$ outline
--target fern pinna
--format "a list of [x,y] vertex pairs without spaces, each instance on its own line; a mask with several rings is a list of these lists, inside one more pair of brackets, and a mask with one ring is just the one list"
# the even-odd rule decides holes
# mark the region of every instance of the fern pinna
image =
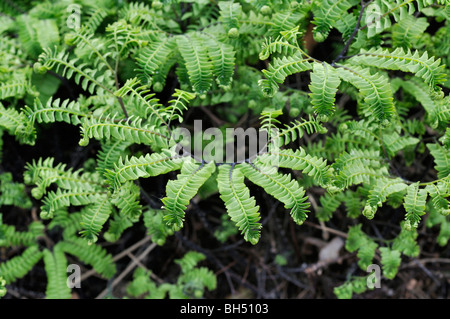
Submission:
[[[440,226],[438,243],[444,247],[449,240],[450,152],[450,99],[448,95],[449,5],[446,0],[403,0],[226,1],[216,3],[175,1],[166,6],[157,0],[150,4],[125,1],[118,6],[106,0],[93,4],[83,0],[83,18],[78,27],[69,27],[65,1],[37,4],[26,15],[9,7],[0,18],[0,134],[12,135],[18,143],[33,146],[40,143],[40,134],[55,123],[78,127],[80,136],[79,147],[91,151],[89,162],[76,168],[51,156],[34,158],[26,164],[22,184],[0,167],[0,205],[13,205],[29,211],[33,204],[40,208],[40,219],[30,224],[28,231],[19,231],[12,225],[0,224],[0,245],[25,247],[23,252],[0,265],[0,279],[9,284],[23,277],[42,259],[49,277],[46,295],[51,298],[69,298],[72,291],[62,284],[68,255],[74,256],[107,279],[115,274],[114,260],[99,243],[118,241],[124,232],[142,219],[152,240],[161,246],[185,225],[186,213],[204,191],[220,199],[227,213],[221,222],[232,224],[245,241],[255,245],[264,237],[262,192],[280,202],[295,224],[302,225],[310,217],[324,223],[341,213],[358,222],[348,230],[346,249],[357,255],[359,268],[364,271],[379,257],[385,279],[395,278],[402,258],[418,256],[417,229],[423,222],[429,227]],[[212,160],[195,152],[191,144],[197,145],[196,138],[180,141],[180,133],[188,131],[200,110],[204,112],[210,126],[217,125],[220,133],[230,128],[257,127],[268,136],[265,146],[239,160]],[[367,220],[376,219],[388,205],[404,215],[393,240],[380,243],[365,233]],[[178,287],[160,286],[148,281],[149,272],[137,272],[129,290],[133,295],[144,293],[187,297]],[[352,277],[334,290],[338,297],[348,297],[366,290],[361,284],[366,277]],[[206,270],[195,269],[205,281],[196,281],[184,272],[179,282],[189,282],[201,296],[205,287],[213,289],[216,283]],[[333,41],[331,33],[343,36],[327,57],[319,58],[311,48],[321,42]],[[409,174],[406,168],[424,159],[434,162],[434,175]],[[141,180],[165,181],[165,196],[148,196]],[[48,229],[63,229],[58,243],[40,245]],[[425,32],[432,22],[437,22],[438,30],[430,34]],[[202,142],[199,149],[206,150],[209,145]],[[31,200],[25,193],[30,188]]]

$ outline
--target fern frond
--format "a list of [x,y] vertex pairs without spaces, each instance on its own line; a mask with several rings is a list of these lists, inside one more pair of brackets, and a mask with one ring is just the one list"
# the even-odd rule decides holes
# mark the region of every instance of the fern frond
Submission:
[[174,231],[173,228],[168,226],[164,218],[165,213],[164,210],[149,209],[143,213],[143,219],[147,230],[147,234],[152,237],[152,241],[161,246],[166,242],[166,237],[173,235]]
[[286,124],[284,128],[280,129],[279,133],[275,135],[271,136],[271,139],[280,145],[285,145],[298,139],[302,138],[306,131],[309,136],[317,132],[323,134],[327,132],[327,129],[317,120],[313,118],[309,120],[304,119],[298,120],[293,121],[293,124],[287,125]]
[[353,252],[358,251],[357,255],[359,259],[358,264],[361,269],[367,270],[367,266],[371,264],[375,254],[378,244],[368,237],[361,229],[361,224],[349,227],[348,236],[345,245],[346,251]]
[[420,252],[420,248],[416,240],[418,236],[417,230],[411,229],[407,226],[406,221],[401,223],[401,231],[399,235],[395,238],[392,245],[392,249],[400,252],[410,257],[417,257]]
[[[281,35],[274,39],[266,37],[262,46],[261,50],[259,54],[259,59],[262,60],[268,59],[270,56],[276,53],[283,55],[283,56],[292,55],[297,52],[301,52],[298,46],[297,39],[298,38],[294,37],[289,41],[285,36]],[[290,30],[292,33],[297,34],[298,32],[298,25],[294,29]]]
[[111,198],[111,202],[119,208],[120,215],[129,217],[134,220],[139,217],[142,211],[142,207],[140,204],[139,199],[140,191],[138,186],[131,182],[126,182],[128,183],[123,184],[119,190],[113,193]]
[[212,79],[213,65],[208,56],[208,52],[203,41],[194,36],[189,37],[187,36],[181,36],[177,38],[178,49],[184,61],[188,73],[191,86],[193,91],[197,93],[201,96],[209,90],[212,84]]
[[383,271],[383,275],[388,279],[393,279],[396,275],[398,271],[398,269],[401,263],[401,254],[399,251],[385,247],[380,247],[381,262]]
[[6,261],[0,264],[0,276],[5,280],[8,285],[14,282],[18,279],[23,278],[34,266],[42,257],[43,255],[42,251],[40,251],[37,245],[32,245],[25,250],[21,255],[13,257]]
[[108,279],[112,277],[116,272],[116,267],[113,259],[111,255],[103,248],[99,245],[89,245],[87,241],[83,239],[76,237],[72,236],[58,243],[62,250],[66,253],[74,256],[84,263],[92,266],[95,271],[103,277]]
[[233,46],[219,41],[213,36],[210,36],[209,39],[204,42],[208,50],[208,54],[211,60],[212,64],[212,71],[218,85],[223,88],[230,87],[233,77],[235,65],[235,52]]
[[378,48],[367,50],[362,49],[358,55],[348,61],[374,67],[413,73],[417,77],[422,78],[429,86],[434,87],[445,81],[444,65],[441,65],[441,61],[432,57],[429,57],[426,50],[422,55],[417,50],[412,53],[410,49],[406,51],[402,48],[397,48],[391,52],[389,49]]
[[222,22],[227,28],[227,30],[229,30],[233,28],[238,28],[239,26],[239,20],[242,14],[242,8],[240,3],[237,3],[233,1],[222,1],[218,3],[218,5],[220,9],[220,18]]
[[420,216],[424,215],[425,211],[427,195],[427,191],[424,189],[419,189],[419,183],[415,183],[408,186],[407,191],[404,202],[404,207],[407,213],[405,217],[406,222],[405,225],[406,229],[410,229],[409,230],[417,228],[421,218]]
[[112,214],[112,207],[111,203],[107,197],[103,196],[104,197],[98,197],[96,202],[89,205],[82,211],[82,216],[81,225],[82,229],[80,232],[81,236],[87,239],[90,244],[95,243],[98,239],[98,235],[101,230],[111,214]]
[[178,89],[175,89],[175,91],[172,95],[173,100],[168,101],[169,105],[165,108],[163,113],[166,120],[169,124],[172,120],[177,119],[181,123],[183,120],[183,116],[182,118],[183,111],[188,109],[188,103],[197,96],[193,93],[192,93]]
[[60,242],[53,247],[53,251],[46,249],[43,252],[43,260],[44,260],[47,277],[46,298],[49,299],[71,299],[71,290],[67,284],[67,260],[61,247]]
[[370,184],[374,179],[385,176],[389,175],[387,168],[383,165],[381,168],[377,169],[372,168],[365,165],[360,161],[356,161],[353,165],[347,165],[337,173],[334,179],[333,184],[340,189],[345,189],[352,185],[357,185],[363,183]]
[[126,120],[116,120],[117,113],[110,117],[108,117],[101,120],[93,117],[86,117],[82,124],[81,131],[82,137],[79,143],[81,146],[85,146],[89,143],[89,139],[94,138],[100,140],[104,138],[108,139],[112,137],[119,140],[127,141],[131,143],[150,145],[157,148],[163,146],[167,146],[169,138],[166,133],[166,128],[142,123],[143,119],[136,117],[131,117]]
[[313,22],[316,26],[314,30],[315,33],[321,34],[318,40],[325,39],[328,35],[330,31],[333,26],[351,7],[355,6],[359,2],[356,0],[338,0],[334,1],[330,0],[326,0],[318,2],[313,2],[312,12],[314,16],[314,20]]
[[427,144],[427,146],[430,151],[430,152],[434,158],[435,166],[436,171],[437,169],[438,174],[437,174],[439,179],[445,178],[449,176],[450,176],[450,150],[443,147],[437,143],[433,144]]
[[305,174],[307,174],[315,179],[321,186],[325,187],[330,181],[330,172],[326,160],[307,154],[303,148],[300,148],[295,151],[289,149],[272,152],[260,155],[258,159],[262,164],[268,167],[275,166],[301,171]]
[[71,205],[77,206],[81,206],[88,205],[94,203],[98,203],[104,196],[104,192],[96,191],[87,191],[79,189],[73,189],[66,191],[61,190],[61,188],[57,188],[56,192],[50,191],[44,199],[43,204],[41,208],[41,218],[45,219],[52,218],[55,211],[63,207],[67,207]]
[[422,35],[428,27],[429,25],[426,18],[422,17],[420,18],[416,18],[410,15],[407,15],[395,25],[392,28],[392,41],[394,47],[401,47],[405,49],[413,47],[419,42]]
[[420,142],[420,140],[414,137],[408,136],[401,136],[396,132],[390,132],[392,133],[384,134],[382,136],[382,140],[387,152],[390,156],[395,156],[399,151],[403,150],[408,147],[412,147],[416,145]]
[[407,184],[401,179],[397,178],[389,180],[389,179],[382,178],[377,180],[376,186],[370,191],[363,213],[368,219],[372,219],[377,211],[377,207],[381,207],[386,200],[388,196],[394,193],[403,191],[407,188]]
[[176,180],[169,181],[166,186],[166,197],[162,199],[164,206],[165,213],[164,218],[168,225],[173,227],[176,231],[182,228],[184,219],[184,212],[189,204],[190,200],[197,194],[198,190],[215,171],[215,163],[211,162],[207,164],[197,164],[190,158],[184,161],[181,171]]
[[111,170],[114,168],[114,164],[118,162],[121,156],[123,157],[127,156],[125,150],[130,146],[131,142],[120,140],[115,141],[109,141],[106,143],[102,144],[101,150],[98,152],[97,159],[97,166],[96,168],[98,173],[102,176],[106,176],[107,170]]
[[87,67],[85,63],[77,65],[78,59],[69,59],[69,53],[67,53],[63,50],[52,49],[46,48],[39,56],[38,62],[34,66],[34,68],[41,72],[55,68],[55,72],[61,71],[61,75],[69,79],[73,78],[76,84],[81,85],[82,88],[92,94],[95,92],[101,96],[105,91],[112,94],[114,90],[114,83],[111,71],[94,70]]
[[115,92],[115,95],[122,98],[128,94],[129,94],[135,99],[135,103],[139,103],[145,106],[148,120],[151,124],[156,126],[165,125],[167,126],[167,123],[164,119],[161,114],[161,106],[158,102],[153,93],[148,94],[150,91],[146,85],[139,86],[139,82],[137,78],[133,78],[126,81],[126,82],[119,90]]
[[79,103],[75,101],[71,101],[67,99],[62,101],[58,98],[54,100],[51,98],[47,101],[45,107],[37,97],[34,101],[33,108],[26,106],[24,107],[23,112],[29,120],[33,122],[37,121],[39,123],[52,123],[56,121],[65,122],[69,124],[77,125],[81,123],[83,118],[87,116],[85,110],[82,110]]
[[93,62],[93,63],[99,70],[108,69],[113,73],[114,69],[107,60],[111,55],[113,53],[107,50],[106,49],[106,44],[103,39],[94,36],[94,34],[90,26],[86,24],[82,26],[79,30],[75,30],[75,32],[67,34],[65,37],[65,41],[70,45],[76,46],[78,51],[86,51],[86,58]]
[[258,168],[255,164],[242,163],[240,165],[242,173],[253,183],[263,188],[265,192],[266,192],[284,204],[286,209],[291,209],[290,213],[294,221],[299,225],[303,224],[307,217],[309,203],[306,203],[305,191],[298,183],[295,179],[291,179],[290,174],[282,174],[275,172],[267,172]]
[[5,83],[0,83],[0,100],[3,100],[9,98],[9,97],[22,98],[25,94],[28,88],[29,84],[29,83],[23,80],[12,80]]
[[312,68],[312,66],[308,59],[304,59],[301,53],[296,53],[292,56],[280,58],[275,58],[269,65],[268,69],[262,71],[266,79],[261,79],[258,83],[262,90],[264,95],[270,97],[274,95],[278,90],[279,86],[277,85],[284,82],[285,78],[290,75],[303,72]]
[[220,196],[224,202],[229,216],[239,229],[243,235],[245,240],[255,245],[259,241],[261,224],[259,223],[260,218],[259,209],[254,198],[250,196],[250,192],[244,182],[244,176],[239,166],[221,165],[219,167],[219,171],[217,179]]
[[396,78],[396,81],[402,89],[415,98],[422,106],[426,112],[426,118],[427,120],[433,128],[437,128],[439,124],[444,125],[450,121],[450,114],[447,118],[444,113],[439,112],[440,110],[440,101],[436,100],[431,94],[430,90],[427,84],[414,77],[408,80],[404,80]]
[[[165,79],[169,70],[169,67],[161,67],[171,61],[171,57],[175,54],[175,50],[177,45],[174,37],[166,37],[161,36],[139,51],[136,57],[136,61],[139,68],[138,70],[143,73],[144,77],[148,79],[150,83],[155,83],[154,78],[158,77],[159,78]],[[168,71],[163,73],[162,71]]]
[[337,89],[340,83],[340,79],[336,70],[327,63],[319,64],[321,63],[313,63],[313,71],[311,74],[311,82],[309,86],[311,102],[317,115],[321,118],[327,119],[334,113],[335,107],[334,105]]
[[124,182],[131,180],[135,180],[141,177],[147,178],[147,177],[165,174],[171,171],[178,170],[181,168],[183,162],[181,157],[177,155],[161,153],[154,153],[139,157],[133,156],[129,158],[125,156],[125,159],[120,158],[117,164],[114,165],[114,170],[106,170],[106,178],[111,186],[115,189],[118,189]]
[[8,247],[17,246],[15,247],[24,246],[30,246],[37,243],[37,238],[43,235],[44,225],[40,221],[36,221],[29,224],[27,231],[17,231],[15,226],[11,225],[4,224],[2,218],[2,214],[0,214],[0,247]]
[[18,111],[11,107],[5,108],[1,102],[0,105],[0,129],[3,129],[13,136],[14,134],[21,143],[25,143],[30,145],[34,145],[36,134],[32,122],[28,120],[24,113]]
[[350,83],[357,88],[364,98],[365,106],[364,104],[365,113],[381,122],[386,122],[386,123],[396,115],[396,111],[393,102],[393,95],[388,80],[380,74],[371,74],[369,70],[354,66],[349,67],[344,66],[337,71],[342,80]]

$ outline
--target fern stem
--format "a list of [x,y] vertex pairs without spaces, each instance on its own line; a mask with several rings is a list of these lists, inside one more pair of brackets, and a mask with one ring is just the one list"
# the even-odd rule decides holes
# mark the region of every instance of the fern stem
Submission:
[[337,62],[343,59],[355,37],[359,30],[362,18],[363,13],[368,4],[372,2],[374,0],[371,0],[365,4],[363,0],[361,0],[361,7],[356,25],[350,37],[345,45],[343,49],[339,54],[337,58],[333,61],[331,65],[334,66],[336,62]]

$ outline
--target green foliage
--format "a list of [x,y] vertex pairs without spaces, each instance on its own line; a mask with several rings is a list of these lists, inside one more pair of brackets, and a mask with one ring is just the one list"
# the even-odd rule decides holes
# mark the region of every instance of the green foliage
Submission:
[[180,259],[174,260],[181,268],[180,275],[175,283],[168,283],[164,282],[159,285],[152,280],[151,272],[146,271],[142,268],[138,268],[133,275],[133,280],[127,288],[127,293],[132,296],[137,297],[143,297],[147,299],[164,299],[167,295],[172,299],[190,299],[194,298],[198,299],[203,297],[205,290],[213,290],[217,287],[216,277],[212,271],[205,267],[198,267],[198,263],[205,259],[205,255],[191,250]]
[[[263,237],[261,217],[266,215],[259,201],[266,193],[278,201],[298,226],[311,217],[326,223],[336,216],[352,219],[345,248],[355,254],[363,271],[379,256],[385,280],[396,277],[402,258],[420,256],[416,230],[423,221],[428,228],[438,228],[437,244],[445,247],[450,237],[449,207],[450,185],[450,103],[448,78],[450,45],[448,1],[437,0],[358,1],[354,0],[280,1],[173,1],[170,5],[163,2],[97,1],[93,4],[83,0],[82,26],[72,29],[68,24],[67,1],[0,4],[0,200],[1,209],[34,214],[28,225],[7,225],[4,211],[0,217],[0,247],[18,247],[0,267],[0,277],[8,284],[24,277],[43,258],[48,279],[47,298],[69,298],[72,292],[65,285],[67,254],[88,265],[105,278],[115,276],[114,261],[101,242],[117,243],[126,230],[141,222],[154,243],[163,246],[175,232],[182,231],[191,203],[215,196],[226,211],[215,234],[221,243],[236,234],[255,246]],[[242,160],[223,162],[192,152],[176,134],[199,118],[223,132],[230,128],[258,127],[269,135],[265,145]],[[205,288],[212,290],[217,286],[211,271],[197,266],[201,256],[190,251],[179,263],[181,270],[177,283],[157,285],[146,271],[138,270],[128,291],[131,296],[145,295],[150,298],[202,297]],[[74,127],[79,131],[77,154],[49,154],[42,138],[52,129]],[[393,240],[377,241],[364,226],[395,211],[405,215],[400,231]],[[17,154],[4,149],[16,142],[25,149],[36,147],[43,152],[29,152],[23,171],[22,158],[8,166],[6,155]],[[365,291],[362,278],[352,278],[334,291],[342,299]],[[316,55],[307,30],[312,22],[312,37],[332,49],[322,59]],[[412,168],[423,163],[433,161],[434,169],[422,175]],[[147,194],[147,185],[162,184],[165,194]],[[50,231],[60,231],[57,242],[44,240]],[[342,36],[342,42],[330,36],[332,28]],[[73,163],[63,163],[69,155]]]

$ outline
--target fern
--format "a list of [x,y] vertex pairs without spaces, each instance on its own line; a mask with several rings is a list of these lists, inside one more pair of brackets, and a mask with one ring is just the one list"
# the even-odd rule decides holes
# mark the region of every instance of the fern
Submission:
[[301,53],[297,53],[292,56],[280,58],[276,58],[272,61],[267,70],[262,70],[265,77],[265,79],[260,79],[259,84],[264,94],[269,97],[273,96],[278,90],[279,84],[283,83],[286,77],[292,74],[297,73],[303,72],[312,68],[312,66],[308,59],[304,59]]
[[179,51],[185,62],[187,71],[189,75],[189,78],[193,91],[201,95],[205,94],[210,88],[212,84],[212,79],[211,75],[213,71],[213,65],[208,58],[208,53],[207,49],[199,38],[195,37],[188,37],[185,36],[177,38],[177,43]]
[[408,186],[407,193],[405,197],[404,207],[407,213],[405,217],[406,221],[405,225],[406,229],[417,228],[420,221],[420,216],[425,215],[425,210],[427,195],[427,191],[424,189],[419,189],[418,183]]
[[313,106],[317,115],[322,118],[328,119],[334,112],[334,108],[335,94],[340,83],[340,79],[336,70],[329,65],[325,64],[313,63],[313,71],[311,74],[311,83],[309,87],[311,91],[310,95],[311,99],[311,103]]
[[87,239],[89,243],[95,243],[98,239],[98,234],[108,219],[112,209],[111,204],[106,197],[99,197],[97,203],[94,203],[86,207],[82,214],[82,220],[81,222],[82,230],[80,234]]
[[43,257],[45,265],[45,269],[47,274],[48,280],[46,291],[46,299],[71,299],[71,290],[66,283],[67,273],[67,261],[64,255],[63,251],[59,245],[56,245],[53,249],[53,251],[45,250],[43,252]]
[[218,186],[221,198],[224,202],[229,216],[241,232],[245,240],[255,245],[259,241],[261,224],[259,222],[260,218],[259,209],[253,197],[250,196],[249,190],[244,183],[244,175],[239,166],[221,165],[223,166],[219,166],[219,174],[217,178]]
[[20,256],[16,256],[1,264],[0,265],[0,275],[6,282],[8,284],[12,283],[19,279],[24,277],[43,256],[43,252],[39,250],[38,245],[32,245],[25,250]]
[[162,199],[164,205],[164,209],[166,212],[164,218],[168,224],[178,231],[182,227],[184,219],[184,212],[193,196],[197,193],[199,188],[202,186],[215,170],[215,166],[213,162],[206,164],[197,165],[192,162],[193,161],[185,160],[181,169],[181,173],[177,176],[177,180],[168,182],[166,188],[166,197]]
[[111,278],[116,272],[116,267],[113,260],[112,256],[103,248],[97,245],[89,245],[85,240],[78,238],[74,237],[70,237],[59,243],[60,247],[66,254],[70,254],[77,257],[81,261],[86,264],[91,265],[96,272],[106,278]]
[[357,4],[357,1],[353,0],[342,0],[334,1],[326,0],[319,3],[314,3],[312,11],[314,15],[314,22],[313,22],[316,26],[314,30],[316,41],[322,42],[328,35],[330,31],[333,26],[347,10]]
[[412,73],[416,76],[422,78],[429,86],[434,87],[445,81],[444,66],[440,64],[440,59],[429,58],[427,51],[421,55],[418,51],[411,52],[409,49],[405,52],[402,48],[398,48],[391,52],[386,49],[380,49],[364,50],[354,58],[349,60],[356,60],[360,63],[365,65],[394,70],[398,70]]
[[380,74],[372,74],[369,70],[354,66],[349,67],[343,66],[338,73],[342,80],[350,83],[356,87],[364,98],[364,104],[363,106],[364,112],[367,116],[372,117],[383,123],[387,122],[391,119],[395,117],[396,113],[393,102],[393,95],[386,78]]

